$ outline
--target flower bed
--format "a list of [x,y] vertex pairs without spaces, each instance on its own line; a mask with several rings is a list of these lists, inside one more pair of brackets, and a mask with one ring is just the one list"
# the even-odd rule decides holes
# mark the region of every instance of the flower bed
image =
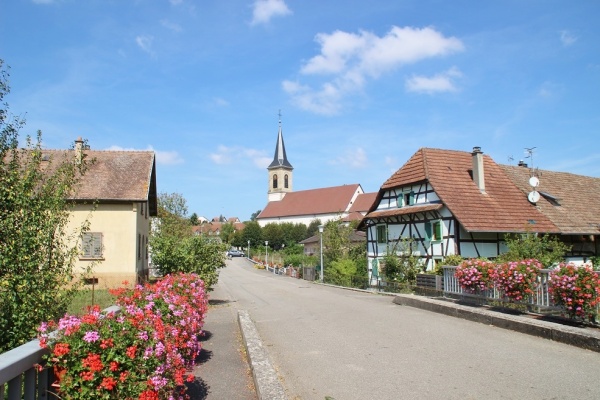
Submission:
[[593,322],[596,318],[597,312],[597,306],[600,302],[600,277],[598,272],[593,270],[591,266],[586,265],[578,267],[571,264],[561,264],[550,274],[549,285],[549,291],[555,303],[563,307],[570,318],[577,318],[588,319]]
[[543,265],[536,260],[531,259],[504,263],[496,265],[491,274],[492,281],[498,290],[506,297],[515,301],[522,301],[533,295],[536,287],[538,274]]
[[476,259],[470,259],[462,262],[457,268],[455,272],[455,275],[459,283],[464,290],[470,293],[474,293],[486,290],[492,287],[491,274],[493,273],[494,265],[493,263]]
[[[60,398],[77,399],[101,398],[106,399],[168,399],[183,395],[185,391],[184,380],[194,380],[193,376],[189,373],[201,348],[199,340],[207,307],[207,298],[203,281],[195,274],[168,275],[153,285],[137,286],[133,289],[121,289],[114,291],[116,302],[121,308],[121,312],[104,314],[96,307],[80,318],[66,314],[57,324],[43,324],[40,328],[40,345],[51,349],[47,359],[47,366],[54,369],[59,380],[56,384]],[[55,332],[50,336],[48,331],[55,328]]]

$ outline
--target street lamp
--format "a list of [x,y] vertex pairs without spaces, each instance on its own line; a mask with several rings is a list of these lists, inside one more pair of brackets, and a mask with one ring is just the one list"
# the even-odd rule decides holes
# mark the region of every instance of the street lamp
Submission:
[[268,272],[268,242],[268,241],[265,241],[265,264]]
[[322,284],[323,282],[323,272],[324,268],[323,261],[323,233],[324,227],[325,226],[322,225],[318,226],[318,227],[320,235],[320,280]]
[[248,240],[247,253],[248,253],[247,256],[248,259],[251,259],[250,250],[250,240]]

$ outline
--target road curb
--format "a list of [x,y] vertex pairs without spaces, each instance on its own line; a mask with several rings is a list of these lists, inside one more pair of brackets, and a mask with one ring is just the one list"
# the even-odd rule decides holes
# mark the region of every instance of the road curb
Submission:
[[411,295],[395,295],[394,304],[409,306],[485,324],[494,326],[548,339],[597,352],[600,352],[600,332],[586,328],[567,326],[552,322],[515,315],[505,314],[495,311],[452,303],[445,301]]
[[259,400],[287,400],[284,390],[278,378],[277,374],[268,357],[267,351],[264,348],[256,328],[247,310],[238,310],[238,320],[247,354],[248,359],[252,372],[258,397]]

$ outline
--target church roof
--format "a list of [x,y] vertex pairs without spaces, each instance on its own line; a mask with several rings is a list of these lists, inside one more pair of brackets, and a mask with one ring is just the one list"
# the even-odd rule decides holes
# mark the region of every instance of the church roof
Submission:
[[352,184],[333,187],[314,189],[287,193],[281,201],[270,201],[257,218],[258,219],[311,215],[316,215],[336,213],[342,213],[347,211],[354,196],[357,191],[362,192],[362,187],[358,184]]
[[292,165],[289,162],[286,155],[285,145],[284,143],[281,125],[280,121],[277,141],[275,149],[274,159],[268,167],[268,169],[283,167],[293,169]]

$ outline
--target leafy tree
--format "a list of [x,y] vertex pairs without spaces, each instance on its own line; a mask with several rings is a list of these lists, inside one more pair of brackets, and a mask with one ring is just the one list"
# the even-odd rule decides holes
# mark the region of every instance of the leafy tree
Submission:
[[221,225],[221,227],[219,236],[220,236],[222,242],[226,244],[228,244],[232,241],[235,230],[234,224],[230,222],[227,222]]
[[256,249],[259,246],[263,245],[262,230],[261,226],[255,221],[250,221],[245,224],[242,235],[244,242],[247,244],[249,240],[250,244],[250,252],[252,252],[252,249]]
[[312,220],[307,228],[306,237],[302,239],[305,239],[311,237],[319,233],[319,226],[322,225],[321,220],[319,219],[315,219],[313,220]]
[[200,222],[197,214],[194,212],[190,217],[190,221],[191,225],[196,226],[200,225]]
[[331,262],[331,263],[326,270],[326,274],[323,276],[327,283],[331,283],[337,285],[349,287],[352,286],[352,279],[357,275],[358,269],[355,261],[348,258],[344,258]]
[[29,136],[25,137],[26,149],[18,149],[19,130],[25,125],[25,121],[11,116],[4,98],[10,91],[8,80],[9,75],[0,59],[0,142],[0,353],[29,341],[36,335],[36,329],[42,321],[56,320],[65,313],[77,289],[75,265],[78,254],[78,238],[87,228],[87,223],[72,231],[68,228],[71,206],[67,199],[72,198],[77,183],[89,165],[85,159],[74,163],[73,152],[66,152],[47,160],[43,160],[41,143],[42,137],[39,131],[35,140]]
[[250,221],[256,221],[256,220],[258,216],[262,211],[263,210],[258,210],[253,213],[252,213],[250,217]]
[[546,234],[541,236],[534,233],[524,233],[526,234],[505,235],[505,242],[508,248],[507,252],[502,254],[496,259],[498,262],[517,261],[528,259],[536,259],[542,263],[545,267],[549,267],[556,263],[564,262],[564,256],[572,247],[560,241],[557,237]]
[[330,268],[333,275],[332,279],[337,279],[338,284],[342,284],[342,281],[347,282],[351,281],[350,277],[358,275],[362,277],[367,277],[367,267],[366,246],[364,242],[356,242],[352,240],[355,233],[355,225],[350,225],[342,224],[340,220],[333,220],[326,223],[324,227],[323,238],[323,251],[325,268],[324,275],[329,282]]
[[284,242],[283,231],[281,225],[276,223],[269,223],[262,228],[263,238],[266,241],[268,241],[268,247],[272,249],[279,249]]
[[165,275],[178,272],[197,273],[209,288],[218,281],[218,269],[225,266],[225,255],[226,245],[218,243],[201,235],[193,235],[189,219],[185,217],[187,213],[186,201],[182,195],[176,193],[172,194],[161,193],[158,197],[158,217],[154,220],[149,242],[152,256],[152,264],[156,266],[161,274]]
[[233,233],[232,238],[230,244],[235,247],[243,248],[247,247],[247,241],[244,240],[243,231],[244,230],[237,230]]

